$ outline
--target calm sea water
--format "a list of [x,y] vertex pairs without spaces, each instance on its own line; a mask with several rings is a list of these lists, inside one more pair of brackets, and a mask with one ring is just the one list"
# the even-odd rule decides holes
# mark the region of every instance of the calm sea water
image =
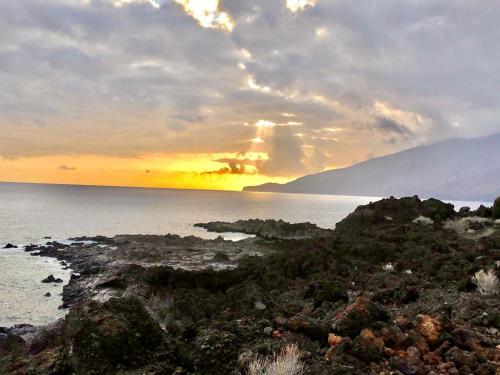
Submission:
[[[59,240],[79,236],[130,234],[165,234],[194,235],[206,238],[214,238],[218,235],[193,226],[196,222],[222,221],[232,221],[251,218],[280,219],[291,222],[312,222],[324,228],[334,228],[335,224],[361,204],[365,204],[378,198],[313,195],[205,191],[49,185],[0,183],[0,248],[8,242],[20,245],[43,242],[46,235]],[[68,280],[68,274],[53,260],[30,256],[21,250],[0,250],[0,326],[8,326],[19,323],[46,324],[63,315],[57,308],[61,301],[62,284],[52,287],[39,281],[50,274]],[[476,207],[480,203],[457,203]],[[239,239],[237,235],[229,235],[225,238]],[[43,297],[48,290],[53,297]]]

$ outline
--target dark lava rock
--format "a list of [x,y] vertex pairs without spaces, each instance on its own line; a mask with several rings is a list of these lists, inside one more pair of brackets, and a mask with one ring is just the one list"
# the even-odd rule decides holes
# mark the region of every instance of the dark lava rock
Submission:
[[236,356],[236,352],[238,339],[234,334],[220,330],[214,329],[208,329],[200,331],[195,341],[195,346],[199,349],[194,356],[193,360],[196,373],[205,374],[231,374],[234,369],[234,363],[233,361]]
[[468,366],[468,367],[473,369],[477,367],[478,365],[477,359],[474,353],[462,350],[457,347],[453,347],[447,351],[445,355],[448,361],[451,361],[455,363],[460,367],[464,366]]
[[13,334],[11,335],[22,336],[28,334],[34,333],[36,331],[36,327],[30,324],[17,324],[10,328],[8,328],[8,333]]
[[334,302],[339,301],[348,302],[348,297],[347,292],[344,283],[337,281],[322,281],[310,283],[307,287],[305,294],[305,298],[313,298],[316,307],[320,307],[323,302]]
[[221,252],[217,252],[213,257],[211,260],[211,262],[218,263],[222,263],[229,262],[230,260],[230,259],[226,254]]
[[492,210],[492,215],[494,219],[500,219],[500,197],[499,197],[495,199],[494,204]]
[[369,327],[376,322],[386,322],[389,318],[389,314],[384,308],[365,297],[359,297],[343,311],[339,313],[332,323],[332,327],[334,331],[344,336],[348,336],[352,338],[356,337],[363,329]]
[[[113,298],[103,304],[92,300],[70,311],[65,320],[64,335],[65,354],[67,358],[68,368],[79,374],[107,374],[116,373],[118,368],[125,368],[129,369],[143,365],[151,361],[155,351],[163,346],[164,342],[163,335],[164,333],[159,325],[149,314],[141,303],[136,298],[127,298],[117,299]],[[161,348],[165,351],[165,347]]]
[[17,248],[17,246],[10,243],[8,243],[2,248],[6,249]]
[[306,238],[326,236],[331,234],[330,230],[320,228],[316,225],[311,223],[288,223],[281,220],[270,220],[250,219],[248,220],[239,220],[233,223],[223,222],[198,223],[194,226],[204,228],[209,231],[217,233],[232,232],[256,235],[269,240],[289,238]]
[[419,297],[419,293],[417,289],[413,287],[404,287],[406,288],[398,287],[394,288],[389,288],[381,289],[374,293],[372,300],[383,304],[400,303],[407,304],[411,302],[416,301]]
[[32,245],[29,245],[25,246],[24,251],[26,252],[30,252],[34,251],[38,249],[38,246],[36,245],[30,244]]
[[43,296],[47,297],[51,297],[51,293],[49,292],[48,292]]
[[356,210],[335,226],[342,231],[355,229],[356,230],[362,229],[366,224],[382,224],[388,221],[395,223],[408,223],[420,216],[431,218],[433,220],[444,220],[456,215],[453,204],[448,204],[432,198],[424,201],[420,200],[417,196],[398,199],[393,197],[370,203],[356,208]]
[[[238,243],[246,250],[265,245],[264,256],[241,256],[235,269],[218,271],[209,268],[193,271],[169,267],[171,245],[182,251],[196,248],[211,256],[219,251],[236,261],[236,253],[228,250],[230,242],[168,236],[122,236],[106,240],[120,250],[89,245],[71,246],[62,252],[53,246],[37,246],[41,253],[72,265],[75,273],[63,293],[64,307],[72,306],[61,328],[55,327],[43,332],[38,328],[24,335],[10,330],[0,330],[0,342],[10,336],[22,336],[26,344],[15,338],[14,351],[0,358],[0,374],[77,375],[96,374],[206,374],[221,375],[246,373],[246,367],[253,358],[272,361],[287,343],[297,344],[307,374],[495,374],[498,363],[500,316],[497,297],[481,295],[466,282],[477,270],[490,268],[500,257],[500,229],[490,225],[496,232],[483,238],[471,239],[442,226],[443,218],[476,215],[451,213],[449,205],[434,200],[422,201],[415,197],[398,200],[391,198],[359,208],[334,231],[313,234],[315,228],[295,227],[262,221],[239,223],[266,237],[285,236],[271,242],[256,238]],[[104,303],[87,301],[103,288],[114,295],[135,295],[138,299],[113,299]],[[140,249],[150,258],[151,250],[156,253],[152,267],[142,264],[143,257],[136,258]],[[434,225],[412,223],[420,215],[434,219]],[[382,271],[388,261],[395,265],[392,272]]]
[[64,319],[59,319],[59,320],[51,324],[42,327],[38,327],[33,334],[32,338],[28,340],[28,344],[25,352],[31,355],[35,355],[45,350],[49,349],[54,348],[62,344],[63,338],[62,333],[64,325]]
[[62,244],[56,241],[50,241],[52,242],[47,242],[47,246],[49,246],[53,247],[57,249],[63,249],[69,246],[69,245]]
[[10,354],[20,354],[24,348],[25,342],[22,338],[16,335],[8,334],[2,334],[3,338],[0,341],[0,360],[4,356]]
[[493,212],[492,208],[485,207],[484,205],[480,205],[480,207],[475,211],[475,215],[481,217],[491,218],[493,214]]
[[390,364],[392,368],[401,372],[402,374],[407,375],[415,375],[422,374],[421,368],[417,365],[412,363],[406,359],[398,357],[392,357],[390,360]]
[[464,216],[470,213],[471,209],[470,207],[466,206],[462,207],[461,207],[459,211],[459,214],[464,215]]
[[63,280],[59,278],[55,278],[53,275],[49,275],[49,276],[41,281],[43,283],[62,283],[63,281]]
[[287,319],[285,324],[285,328],[290,331],[297,333],[301,333],[310,338],[320,341],[326,341],[330,330],[330,328],[327,322],[315,319],[310,318],[302,315],[297,315],[297,316]]

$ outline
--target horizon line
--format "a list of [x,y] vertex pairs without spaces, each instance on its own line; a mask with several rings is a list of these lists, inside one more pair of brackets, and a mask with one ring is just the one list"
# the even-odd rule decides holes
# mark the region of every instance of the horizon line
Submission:
[[35,185],[48,185],[57,186],[80,187],[86,187],[109,188],[115,188],[138,189],[147,189],[164,190],[197,191],[208,191],[237,192],[244,192],[243,190],[219,189],[206,189],[200,188],[196,189],[192,188],[184,188],[166,187],[144,186],[117,185],[109,185],[87,184],[68,183],[46,182],[17,181],[8,181],[0,180],[0,184],[12,184]]

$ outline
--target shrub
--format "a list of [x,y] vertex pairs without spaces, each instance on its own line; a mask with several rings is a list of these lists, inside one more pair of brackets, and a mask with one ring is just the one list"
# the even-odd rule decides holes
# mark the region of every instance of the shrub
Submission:
[[258,358],[253,360],[248,367],[248,375],[300,375],[304,373],[304,366],[299,359],[300,355],[300,352],[298,348],[295,344],[289,344],[272,360],[260,359]]
[[412,221],[416,224],[428,225],[432,225],[434,224],[434,220],[430,218],[421,215]]
[[499,280],[495,273],[493,269],[486,270],[488,271],[481,270],[475,273],[472,280],[477,287],[480,293],[486,295],[493,295],[499,292]]
[[383,270],[387,272],[391,272],[394,271],[394,264],[390,262],[382,266]]

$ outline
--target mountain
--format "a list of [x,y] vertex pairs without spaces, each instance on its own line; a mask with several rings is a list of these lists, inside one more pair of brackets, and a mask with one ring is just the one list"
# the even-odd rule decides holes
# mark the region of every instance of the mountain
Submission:
[[407,196],[417,194],[422,197],[432,197],[451,200],[469,200],[490,201],[500,195],[500,133],[486,137],[467,139],[452,139],[429,145],[421,146],[385,156],[371,159],[346,168],[330,170],[302,177],[285,184],[269,183],[257,186],[244,187],[245,191],[348,195],[381,197],[386,196]]

